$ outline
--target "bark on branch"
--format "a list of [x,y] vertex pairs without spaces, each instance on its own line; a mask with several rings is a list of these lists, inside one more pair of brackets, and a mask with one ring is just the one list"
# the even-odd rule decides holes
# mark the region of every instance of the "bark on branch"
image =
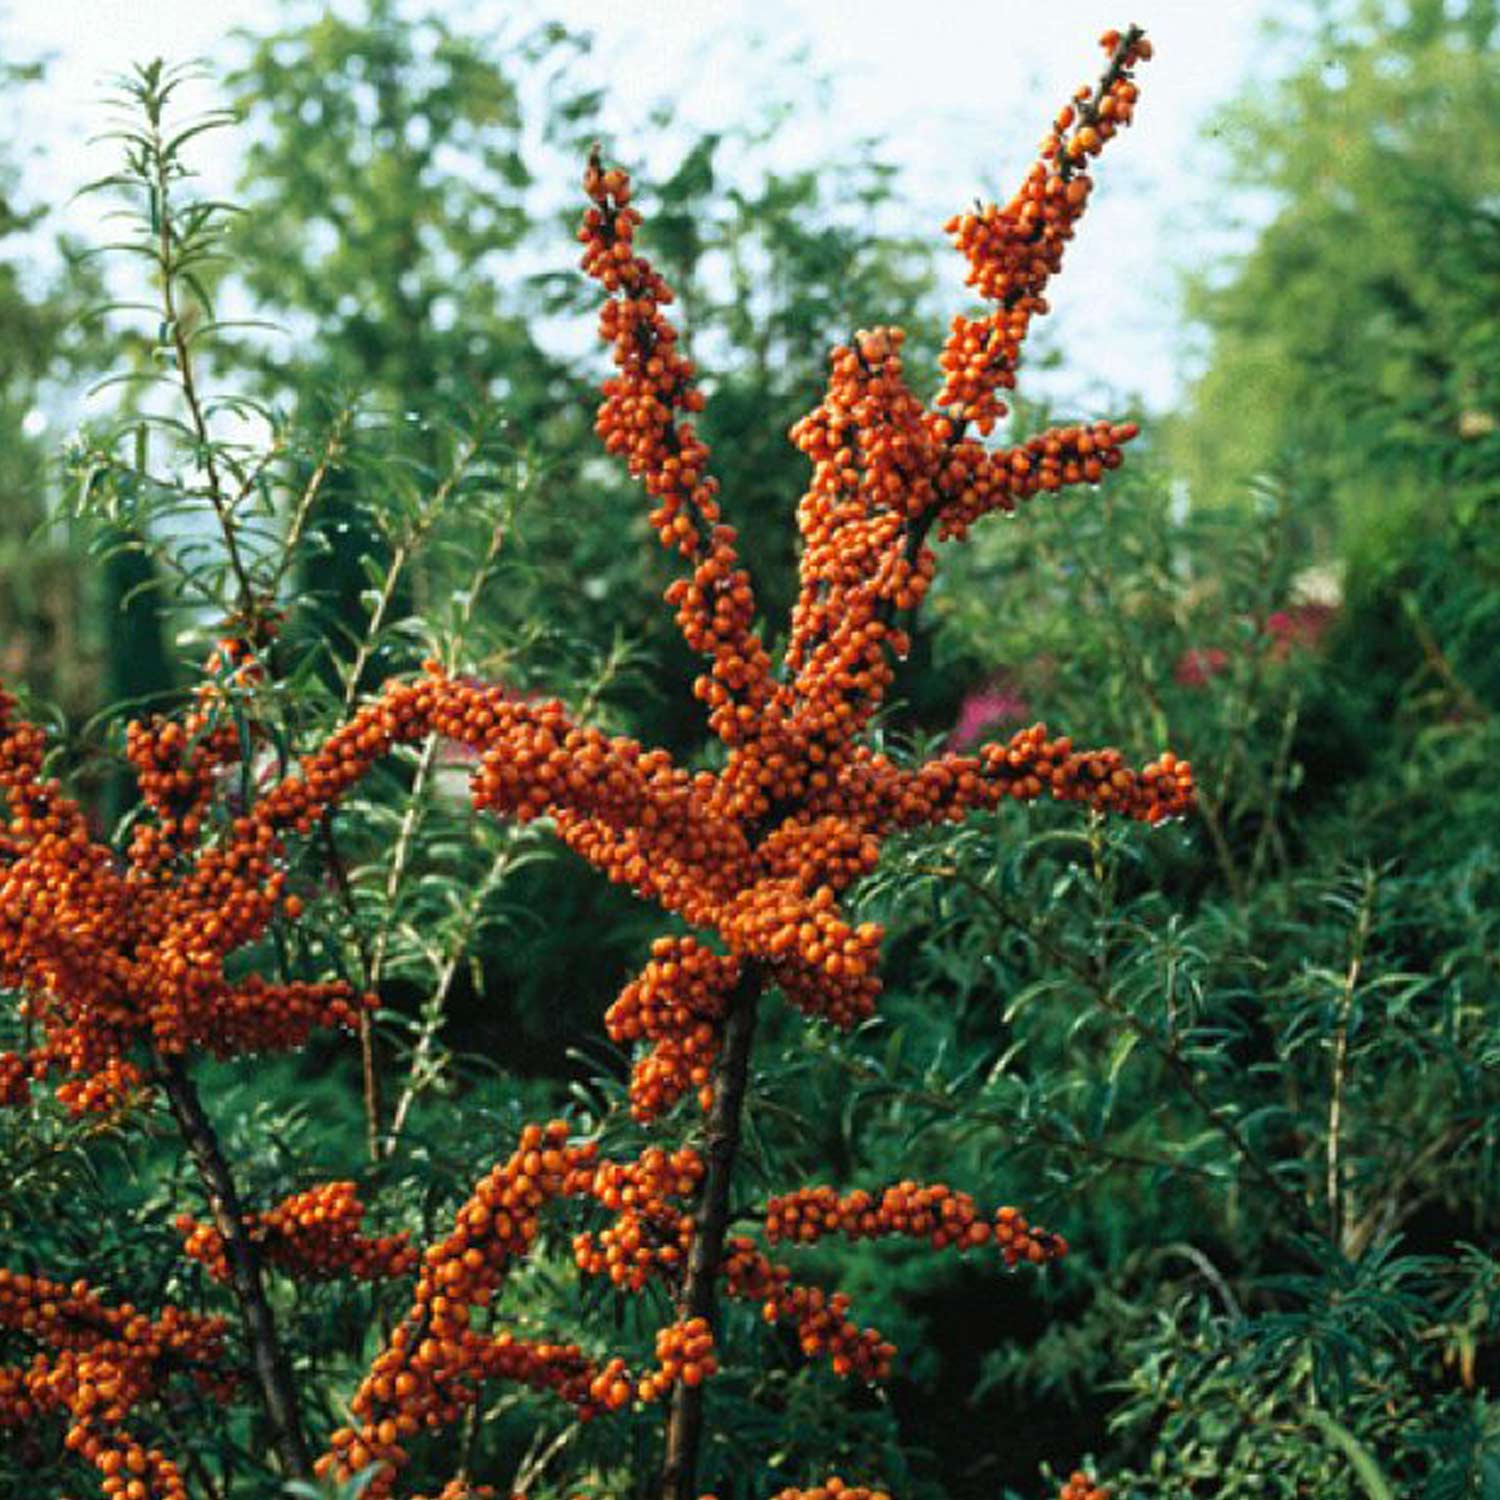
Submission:
[[[713,1075],[713,1098],[707,1121],[705,1151],[707,1166],[678,1312],[683,1319],[701,1317],[714,1322],[716,1284],[730,1221],[731,1188],[741,1135],[743,1107],[748,1081],[762,977],[757,966],[749,964],[732,998],[725,1024],[722,1046]],[[661,1487],[662,1500],[696,1500],[698,1459],[702,1436],[704,1396],[703,1386],[676,1386],[668,1421]]]
[[271,1448],[286,1479],[313,1479],[312,1459],[303,1433],[296,1391],[266,1295],[258,1247],[249,1236],[237,1188],[215,1132],[181,1056],[157,1056],[157,1072],[174,1119],[190,1151],[209,1202],[214,1223],[223,1240],[232,1286],[270,1429]]

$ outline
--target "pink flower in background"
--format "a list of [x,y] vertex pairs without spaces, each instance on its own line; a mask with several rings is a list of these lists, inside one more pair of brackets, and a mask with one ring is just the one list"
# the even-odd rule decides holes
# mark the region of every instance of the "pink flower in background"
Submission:
[[1025,722],[1030,715],[1030,707],[1011,678],[1002,671],[963,699],[957,721],[949,736],[948,747],[956,752],[968,749],[978,742],[987,730],[996,725]]
[[1293,649],[1315,650],[1336,614],[1336,607],[1330,603],[1308,602],[1271,613],[1266,619],[1265,632],[1272,640],[1271,651],[1277,660],[1285,660]]
[[1228,667],[1229,656],[1227,651],[1220,647],[1188,648],[1179,658],[1174,669],[1174,680],[1181,685],[1191,687],[1201,687],[1206,685],[1210,678],[1224,671]]
[[[1294,650],[1316,650],[1337,613],[1337,605],[1324,602],[1305,602],[1269,613],[1263,626],[1263,640],[1272,659],[1279,662],[1287,660]],[[1230,660],[1228,651],[1219,647],[1192,647],[1182,653],[1174,667],[1174,680],[1181,685],[1196,688],[1205,686],[1211,678],[1226,670]]]

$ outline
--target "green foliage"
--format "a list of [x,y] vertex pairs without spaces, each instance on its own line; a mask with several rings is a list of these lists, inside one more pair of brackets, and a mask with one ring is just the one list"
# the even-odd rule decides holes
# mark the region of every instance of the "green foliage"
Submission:
[[[1279,485],[1265,488],[1253,509],[1181,511],[1148,464],[1097,496],[1058,497],[982,537],[945,573],[938,652],[971,677],[1001,673],[990,711],[1066,724],[1080,735],[1136,743],[1165,729],[1199,769],[1201,816],[1189,831],[1147,842],[1129,830],[1006,814],[911,843],[867,887],[873,911],[892,924],[897,988],[868,1034],[832,1051],[855,1091],[844,1107],[849,1142],[923,1139],[946,1171],[1000,1171],[1079,1244],[1048,1329],[1030,1345],[992,1354],[977,1399],[998,1423],[1028,1408],[1073,1405],[1079,1429],[1114,1454],[1111,1477],[1126,1496],[1475,1494],[1488,1440],[1481,1338],[1456,1336],[1453,1307],[1473,1308],[1495,1222],[1493,1032],[1500,850],[1486,832],[1500,811],[1488,717],[1451,722],[1425,685],[1388,681],[1409,735],[1438,743],[1405,772],[1387,744],[1350,744],[1348,715],[1375,687],[1352,620],[1296,601],[1327,578],[1293,565],[1307,555],[1299,512]],[[1453,821],[1464,797],[1475,819]]]

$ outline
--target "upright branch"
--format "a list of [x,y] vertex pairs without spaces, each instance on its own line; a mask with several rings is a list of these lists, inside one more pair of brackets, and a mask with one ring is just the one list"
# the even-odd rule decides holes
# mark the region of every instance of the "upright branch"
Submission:
[[236,599],[236,615],[245,631],[255,637],[269,622],[269,595],[256,589],[235,509],[254,483],[253,470],[239,494],[231,494],[224,470],[224,446],[212,431],[209,402],[202,391],[193,350],[193,310],[210,319],[213,315],[201,276],[218,254],[213,242],[225,210],[215,202],[178,203],[176,189],[188,172],[180,157],[183,142],[205,131],[225,128],[235,116],[222,111],[206,115],[169,135],[167,116],[179,87],[191,77],[191,68],[168,68],[158,59],[123,81],[124,98],[139,107],[145,119],[144,131],[120,131],[127,144],[127,177],[108,180],[143,192],[147,201],[141,218],[153,241],[137,248],[154,262],[160,292],[161,336],[169,349],[188,420],[193,464],[203,475],[203,492],[213,512]]
[[[742,1115],[748,1085],[759,994],[763,982],[757,970],[751,966],[730,999],[718,1063],[713,1073],[705,1129],[706,1172],[678,1309],[680,1319],[700,1319],[712,1328],[715,1314],[715,1292],[729,1227],[731,1194],[740,1141]],[[702,1438],[703,1410],[700,1386],[680,1385],[668,1417],[661,1482],[662,1495],[674,1499],[695,1496],[697,1460]]]
[[161,1059],[159,1079],[174,1119],[193,1158],[210,1204],[216,1230],[222,1241],[228,1279],[238,1305],[270,1431],[270,1443],[286,1479],[311,1479],[312,1459],[302,1426],[297,1393],[266,1294],[259,1250],[250,1235],[237,1187],[214,1131],[180,1057]]
[[727,743],[737,743],[753,733],[770,695],[770,659],[753,626],[756,600],[748,573],[739,561],[735,531],[721,520],[717,481],[707,472],[708,450],[690,421],[679,421],[676,414],[702,411],[703,396],[693,383],[694,363],[677,351],[678,334],[661,310],[673,301],[671,290],[632,244],[642,215],[632,206],[629,178],[619,168],[604,170],[595,147],[583,182],[591,204],[578,235],[586,247],[582,266],[611,295],[600,313],[600,335],[613,346],[617,375],[606,382],[596,428],[607,450],[621,455],[656,503],[650,519],[662,542],[692,564],[691,575],[675,582],[667,594],[687,645],[711,658],[710,672],[695,683],[695,693],[710,706],[710,727]]

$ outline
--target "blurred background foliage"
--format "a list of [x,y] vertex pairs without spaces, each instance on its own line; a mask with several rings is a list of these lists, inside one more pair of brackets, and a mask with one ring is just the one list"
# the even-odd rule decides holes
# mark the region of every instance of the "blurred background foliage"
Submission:
[[[891,932],[880,1019],[843,1037],[774,1010],[760,1051],[747,1192],[925,1176],[1026,1208],[1077,1248],[1041,1282],[903,1248],[814,1259],[902,1349],[888,1393],[848,1391],[747,1314],[731,1313],[708,1464],[725,1500],[834,1470],[916,1500],[1032,1495],[1088,1453],[1119,1496],[1500,1496],[1500,1252],[1495,1191],[1500,1042],[1500,214],[1500,9],[1490,0],[1287,6],[1291,61],[1274,87],[1231,107],[1223,200],[1267,205],[1241,253],[1196,275],[1186,305],[1206,351],[1200,376],[1101,491],[1042,500],[948,553],[883,736],[890,751],[976,743],[1036,719],[1142,758],[1167,743],[1196,764],[1203,812],[1191,825],[1149,834],[1057,809],[1008,810],[903,843],[859,896]],[[71,243],[36,269],[48,205],[19,203],[12,163],[0,168],[0,673],[59,727],[59,756],[109,825],[132,811],[117,765],[124,719],[183,699],[217,620],[246,602],[203,520],[206,451],[244,488],[249,581],[286,612],[256,716],[292,748],[313,739],[362,694],[429,655],[698,760],[708,755],[638,495],[595,452],[591,297],[567,267],[577,206],[567,191],[600,114],[569,68],[588,40],[550,23],[478,40],[445,19],[374,0],[359,21],[287,12],[236,43],[220,82],[246,144],[237,208],[208,205],[175,278],[209,408],[208,442],[152,404],[161,326],[150,310],[80,318],[105,297],[105,271]],[[637,1138],[599,1018],[647,940],[642,909],[550,849],[544,836],[470,819],[435,740],[402,756],[298,856],[311,910],[281,962],[372,984],[385,1004],[373,1045],[401,1126],[367,1142],[356,1054],[331,1042],[290,1063],[215,1069],[208,1095],[254,1200],[322,1176],[359,1175],[382,1226],[431,1231],[528,1116],[565,1105],[612,1141]],[[793,593],[792,510],[806,474],[784,431],[819,395],[827,346],[876,320],[910,325],[913,370],[940,339],[939,241],[894,242],[871,231],[902,186],[879,151],[790,173],[765,161],[778,130],[817,127],[802,95],[685,145],[667,110],[610,146],[641,174],[646,246],[675,287],[711,401],[703,422],[775,636]],[[0,1118],[0,1228],[11,1261],[199,1306],[215,1298],[164,1228],[196,1193],[149,1111],[82,1126],[41,1105]],[[459,1439],[473,1473],[532,1495],[645,1495],[655,1424],[580,1428],[540,1398],[503,1390]],[[388,1290],[278,1287],[317,1422],[330,1426],[392,1303]],[[574,1283],[564,1224],[506,1295],[506,1315],[565,1335],[649,1341],[632,1307]],[[248,1409],[167,1413],[214,1493],[269,1496]],[[131,373],[60,462],[41,421],[111,370]],[[24,1440],[0,1453],[0,1481],[52,1495],[80,1482]],[[10,67],[0,89],[34,87],[38,69]],[[165,153],[183,191],[191,139]]]

